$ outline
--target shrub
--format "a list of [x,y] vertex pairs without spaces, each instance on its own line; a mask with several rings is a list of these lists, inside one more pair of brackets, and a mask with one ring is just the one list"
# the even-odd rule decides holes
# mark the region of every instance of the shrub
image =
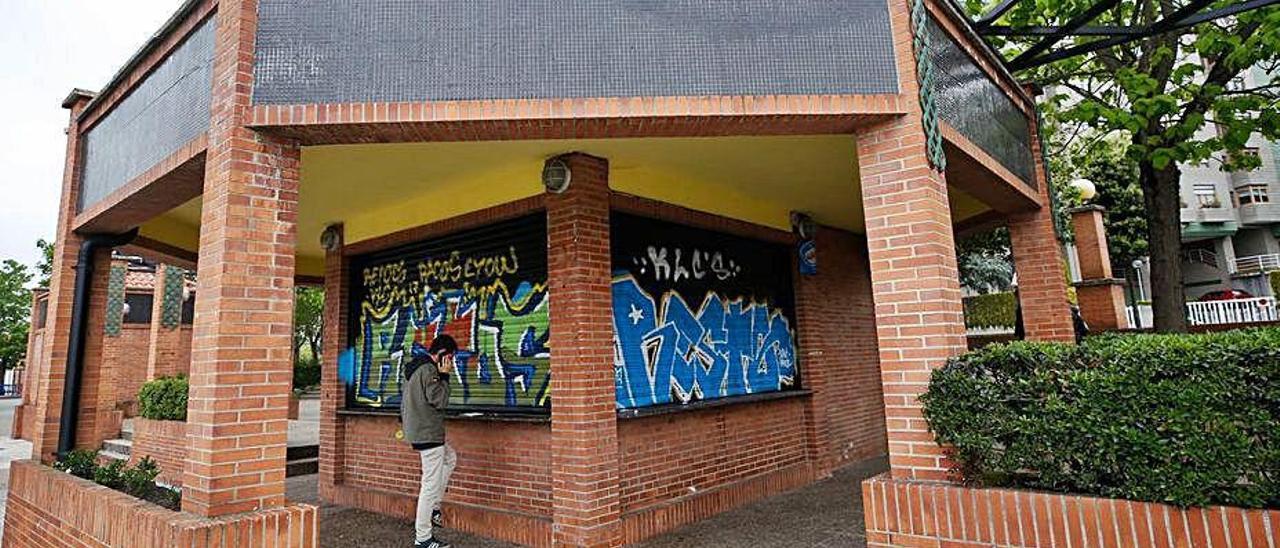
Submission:
[[112,460],[108,465],[97,467],[94,474],[93,480],[97,483],[115,490],[123,490],[124,486],[124,475],[126,462],[122,460]]
[[131,468],[125,461],[115,460],[104,466],[98,464],[96,452],[88,450],[73,450],[54,463],[54,468],[91,481],[110,488],[176,511],[181,509],[181,492],[160,486],[154,483],[160,472],[159,466],[149,457],[143,457]]
[[163,377],[145,383],[138,393],[139,413],[143,418],[155,420],[175,420],[182,421],[186,420],[189,384],[185,376]]
[[1014,327],[1016,322],[1016,302],[1013,292],[995,293],[964,298],[963,303],[965,323],[967,327],[973,328],[988,327]]
[[97,467],[97,456],[96,452],[88,450],[74,450],[67,453],[54,463],[53,468],[64,471],[83,479],[94,480]]
[[293,388],[299,390],[308,388],[319,385],[321,381],[320,361],[313,356],[303,358],[299,358],[294,362],[293,381]]
[[992,346],[955,358],[933,373],[928,392],[922,396],[925,416],[940,443],[948,447],[957,472],[966,482],[980,485],[1021,487],[1190,506],[1224,504],[1249,507],[1280,506],[1280,329],[1269,328],[1196,335],[1106,335],[1087,339],[1082,345],[1020,342]]
[[1280,271],[1271,271],[1268,275],[1270,286],[1272,290],[1272,295],[1276,297],[1280,298]]

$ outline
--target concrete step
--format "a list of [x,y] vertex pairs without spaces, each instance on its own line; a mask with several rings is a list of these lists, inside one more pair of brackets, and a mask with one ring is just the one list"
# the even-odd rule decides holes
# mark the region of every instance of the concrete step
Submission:
[[319,452],[319,445],[292,445],[287,447],[286,459],[290,461],[308,459],[314,459],[318,458]]
[[129,461],[129,456],[122,453],[117,453],[113,451],[106,451],[106,449],[100,449],[102,450],[96,453],[99,458],[106,458],[106,460],[115,461],[123,461],[127,464]]
[[107,440],[103,442],[102,451],[124,455],[126,458],[131,455],[132,441],[128,439],[115,439],[113,440]]
[[318,468],[319,458],[314,458],[310,459],[289,460],[286,464],[286,477],[291,477],[303,475],[314,474],[318,472]]

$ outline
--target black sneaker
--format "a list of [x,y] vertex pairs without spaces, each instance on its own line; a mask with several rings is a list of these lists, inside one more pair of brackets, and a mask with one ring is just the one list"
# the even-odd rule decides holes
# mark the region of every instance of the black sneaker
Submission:
[[426,541],[415,543],[414,548],[451,548],[450,544],[442,540],[432,537]]
[[444,526],[442,511],[437,509],[432,511],[431,522],[433,527],[439,528]]

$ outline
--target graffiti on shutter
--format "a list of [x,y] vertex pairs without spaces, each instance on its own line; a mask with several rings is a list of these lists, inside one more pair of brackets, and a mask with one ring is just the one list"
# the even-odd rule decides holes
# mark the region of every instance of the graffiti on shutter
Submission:
[[428,349],[435,338],[445,333],[457,340],[456,371],[452,374],[450,406],[492,410],[546,408],[549,404],[548,311],[545,214],[538,214],[426,240],[353,259],[351,267],[351,316],[350,337],[355,357],[353,377],[348,387],[348,403],[357,408],[396,408],[400,405],[401,365],[409,360],[415,345]]
[[613,276],[612,288],[617,406],[624,409],[666,404],[676,404],[789,389],[797,386],[797,353],[794,334],[794,298],[791,273],[792,257],[790,247],[614,212],[611,235]]

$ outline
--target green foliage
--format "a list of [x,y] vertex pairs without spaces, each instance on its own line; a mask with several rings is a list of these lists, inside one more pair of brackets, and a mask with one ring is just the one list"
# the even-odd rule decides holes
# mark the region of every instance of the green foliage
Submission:
[[115,490],[124,490],[124,479],[126,462],[122,460],[112,460],[108,465],[97,467],[94,473],[93,480],[99,484]]
[[315,357],[301,357],[295,361],[293,375],[293,389],[300,390],[309,388],[320,385],[321,380],[321,368],[320,363]]
[[1268,274],[1269,281],[1272,291],[1272,296],[1280,297],[1280,271],[1273,271]]
[[139,498],[147,498],[156,487],[155,481],[160,472],[158,464],[148,456],[144,456],[133,467],[123,471],[121,475],[122,491]]
[[965,297],[963,301],[964,315],[966,327],[974,328],[987,327],[1005,327],[1014,328],[1016,320],[1016,301],[1015,294],[1011,292],[1003,292],[969,297]]
[[33,277],[26,266],[11,259],[0,262],[0,371],[17,367],[25,358],[30,319],[31,293],[27,286]]
[[160,473],[159,465],[149,457],[144,457],[131,467],[125,461],[115,460],[104,466],[98,464],[96,452],[88,450],[75,450],[68,453],[54,464],[54,468],[94,482],[117,491],[121,491],[138,498],[143,499],[175,511],[180,509],[181,494],[177,491],[159,486],[154,482]]
[[999,227],[991,230],[970,235],[957,242],[957,259],[961,284],[977,292],[995,292],[1006,291],[1010,289],[1014,274],[1008,229],[1004,227]]
[[921,397],[925,416],[940,443],[949,446],[958,473],[968,482],[984,485],[1020,487],[1191,506],[1222,504],[1250,507],[1280,507],[1280,328],[1268,328],[1195,335],[1108,335],[1086,339],[1082,345],[1022,342],[995,345],[955,358],[933,373],[928,392]]
[[54,468],[84,479],[93,480],[95,476],[95,472],[97,468],[97,455],[95,451],[79,449],[68,452],[53,464]]
[[45,240],[42,238],[37,240],[36,245],[41,254],[41,258],[36,266],[36,270],[38,277],[37,286],[47,288],[49,286],[53,270],[53,257],[55,248],[53,242]]
[[318,361],[321,357],[322,338],[324,326],[324,288],[307,286],[299,286],[295,288],[294,319],[294,338],[293,338],[295,361],[305,358],[310,358]]
[[1078,175],[1095,183],[1098,195],[1090,202],[1107,208],[1106,221],[1107,239],[1113,263],[1126,264],[1148,255],[1146,208],[1144,204],[1137,163],[1127,153],[1127,144],[1113,139],[1097,141],[1090,151],[1084,153],[1078,169]]
[[173,420],[182,421],[186,420],[189,384],[188,380],[184,375],[174,377],[163,377],[144,383],[138,394],[139,412],[143,418],[155,420]]
[[[1214,161],[1226,171],[1257,169],[1258,157],[1240,153],[1254,134],[1274,141],[1280,134],[1280,7],[1273,6],[1247,12],[1018,72],[1018,77],[1041,85],[1050,95],[1042,106],[1050,142],[1071,143],[1083,135],[1086,139],[1115,137],[1129,142],[1125,153],[1137,165],[1149,236],[1146,240],[1153,263],[1171,265],[1152,274],[1158,329],[1171,330],[1183,328],[1179,228],[1177,195],[1181,177],[1180,164],[1203,164]],[[1017,4],[996,22],[1012,27],[1061,26],[1094,6],[1094,0],[1042,0]],[[1147,26],[1163,19],[1185,2],[1163,3],[1140,0],[1122,0],[1087,24],[1094,26]],[[1009,38],[991,37],[991,43],[1010,59],[1042,39],[1041,35]],[[966,10],[975,15],[989,10],[997,1],[966,0]],[[1098,37],[1075,36],[1058,43],[1058,49],[1089,43]],[[1204,9],[1214,9],[1236,4],[1233,0],[1214,0]],[[1133,246],[1118,245],[1123,253],[1135,252],[1141,242],[1132,239]],[[1238,79],[1252,70],[1252,81]],[[1065,149],[1048,151],[1051,159]],[[1078,148],[1088,155],[1090,146]]]

